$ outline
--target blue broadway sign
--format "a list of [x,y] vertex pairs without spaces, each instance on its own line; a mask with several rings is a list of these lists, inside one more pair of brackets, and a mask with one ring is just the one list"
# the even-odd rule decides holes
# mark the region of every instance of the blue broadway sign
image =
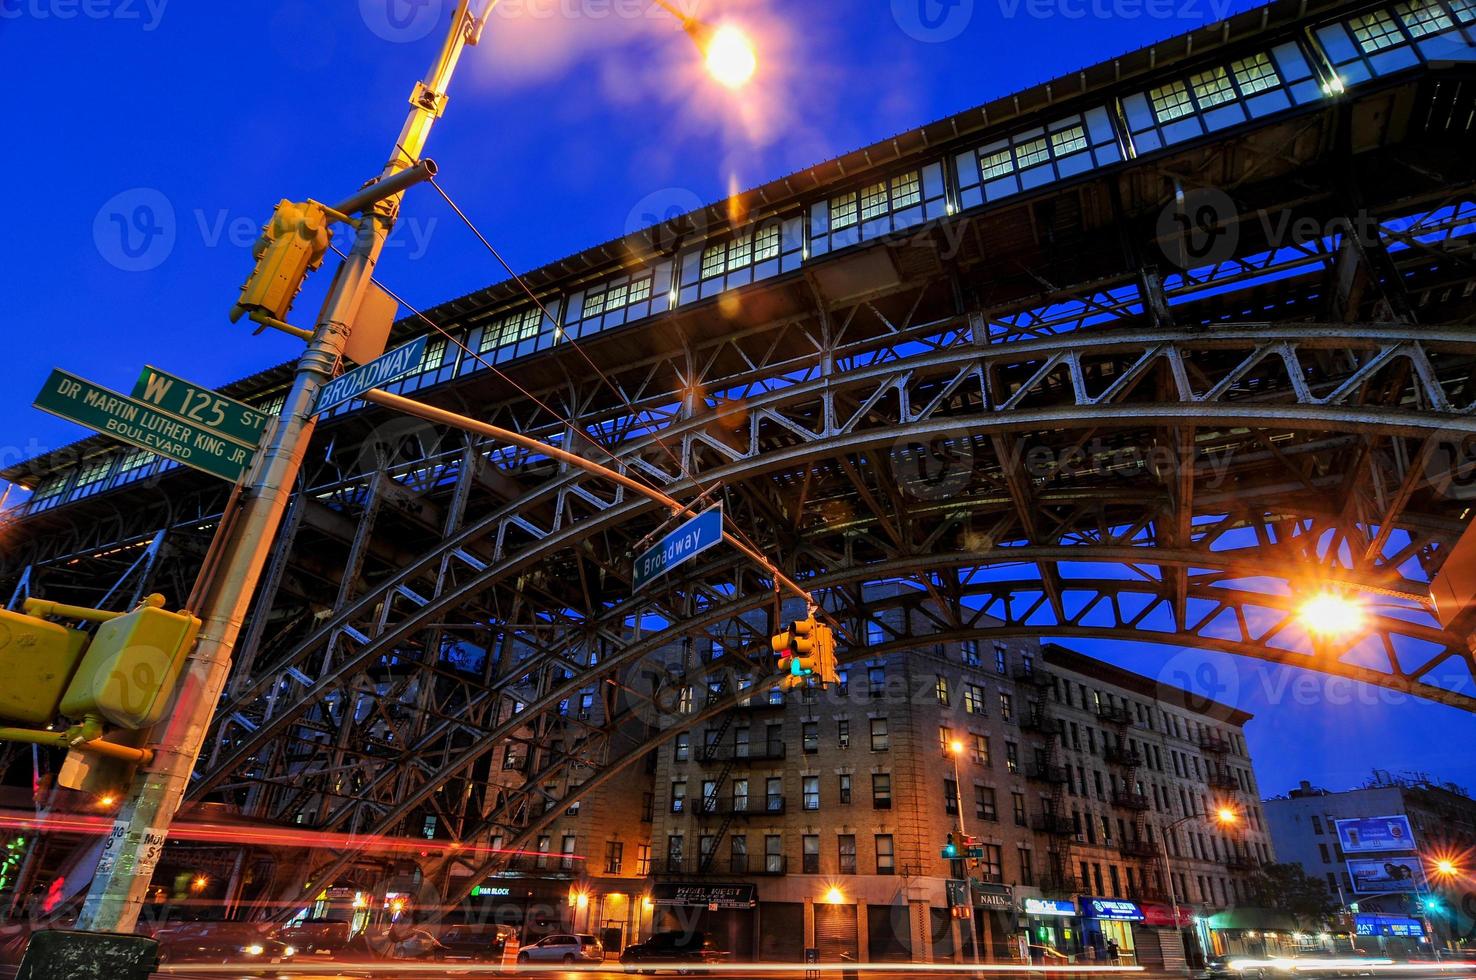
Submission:
[[689,560],[722,540],[723,528],[722,508],[720,504],[697,515],[668,533],[656,545],[636,557],[633,578],[633,590],[638,590],[659,576]]
[[319,390],[314,412],[321,413],[361,395],[368,390],[381,386],[415,370],[421,364],[427,345],[427,336],[422,336],[330,381]]

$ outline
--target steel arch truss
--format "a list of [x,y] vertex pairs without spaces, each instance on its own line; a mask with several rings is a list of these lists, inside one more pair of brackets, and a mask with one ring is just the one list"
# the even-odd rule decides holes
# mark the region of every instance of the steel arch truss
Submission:
[[[716,487],[737,526],[814,588],[851,635],[847,656],[982,633],[1124,639],[1220,650],[1305,667],[1474,709],[1469,655],[1460,638],[1440,631],[1415,599],[1461,523],[1465,483],[1458,450],[1476,431],[1472,377],[1476,346],[1463,329],[1366,324],[1229,324],[1210,331],[1141,328],[1077,333],[1064,350],[1059,339],[988,342],[974,314],[914,325],[863,303],[838,324],[795,324],[791,359],[738,357],[730,337],[674,365],[644,364],[630,402],[665,413],[660,425],[596,419],[587,426],[618,455],[623,469],[688,500]],[[761,686],[773,582],[735,555],[712,551],[703,565],[632,598],[629,557],[663,518],[658,508],[580,472],[551,472],[543,461],[504,448],[478,447],[437,463],[446,480],[459,468],[548,474],[538,487],[478,517],[335,611],[307,638],[234,680],[192,793],[244,803],[254,815],[365,835],[396,834],[417,814],[434,812],[455,841],[498,835],[512,847],[656,743],[675,716],[685,726],[734,702],[741,678]],[[1372,591],[1384,608],[1355,639],[1311,643],[1290,617],[1297,596],[1332,581]],[[885,605],[905,605],[907,629],[869,648],[867,626]]]

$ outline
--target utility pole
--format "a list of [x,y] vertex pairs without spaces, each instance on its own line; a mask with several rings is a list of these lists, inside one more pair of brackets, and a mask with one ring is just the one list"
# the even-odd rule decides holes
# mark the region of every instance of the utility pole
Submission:
[[445,107],[447,87],[465,45],[475,44],[485,20],[470,16],[470,0],[459,0],[446,40],[427,79],[417,84],[410,99],[411,109],[380,178],[385,193],[372,201],[356,194],[364,209],[353,247],[337,271],[306,350],[299,359],[290,393],[248,480],[223,513],[199,586],[202,628],[168,719],[150,735],[155,760],[138,774],[107,841],[78,922],[78,929],[105,932],[131,932],[171,823],[180,804],[229,673],[232,652],[285,511],[315,427],[313,412],[318,389],[334,376],[383,247],[397,217],[407,180],[390,180],[418,163],[431,128]]

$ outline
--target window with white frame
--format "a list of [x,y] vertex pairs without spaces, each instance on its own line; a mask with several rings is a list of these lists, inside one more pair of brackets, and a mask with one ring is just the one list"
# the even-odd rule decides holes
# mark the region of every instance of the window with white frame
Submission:
[[1250,57],[1239,60],[1231,64],[1231,71],[1243,97],[1277,86],[1280,82],[1280,78],[1268,53],[1260,53]]
[[479,352],[483,352],[531,338],[536,336],[541,322],[542,311],[534,307],[504,316],[484,329],[479,346]]
[[1088,144],[1085,129],[1080,125],[1074,125],[1054,132],[1051,136],[1052,151],[1057,158],[1081,151],[1087,148]]
[[622,309],[627,306],[650,299],[653,280],[652,275],[648,274],[625,283],[619,283],[591,290],[584,300],[583,317],[590,317]]
[[1175,81],[1151,90],[1148,95],[1155,119],[1160,123],[1167,122],[1192,114],[1194,108],[1186,84],[1182,81]]
[[778,257],[780,253],[780,225],[772,222],[725,242],[708,245],[703,249],[700,266],[701,279],[709,279]]
[[854,192],[833,197],[830,201],[829,211],[830,217],[830,228],[834,230],[844,228],[856,224],[858,213],[858,195]]
[[1411,36],[1417,38],[1449,29],[1454,25],[1444,8],[1434,0],[1409,0],[1393,8]]
[[918,204],[923,200],[920,171],[911,171],[888,180],[877,181],[864,187],[859,191],[833,197],[830,202],[830,227],[832,231],[852,226],[859,221],[869,221]]
[[1355,39],[1364,53],[1373,53],[1402,43],[1404,39],[1397,25],[1387,11],[1380,10],[1353,19],[1350,24]]
[[1218,67],[1191,76],[1189,82],[1200,109],[1208,109],[1224,103],[1234,101],[1237,97],[1228,72],[1225,67]]

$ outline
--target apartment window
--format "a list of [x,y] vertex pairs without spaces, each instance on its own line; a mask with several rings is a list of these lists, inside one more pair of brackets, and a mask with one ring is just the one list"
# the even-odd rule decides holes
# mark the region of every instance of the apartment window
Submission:
[[782,793],[782,777],[768,777],[766,781],[766,804],[768,812],[782,812],[784,805],[784,801]]
[[888,750],[890,746],[889,742],[888,723],[887,718],[875,718],[870,720],[870,738],[871,750],[875,752]]
[[849,670],[844,668],[836,670],[837,684],[837,692],[840,697],[847,697],[849,694]]
[[732,795],[732,809],[739,813],[747,811],[749,806],[749,779],[737,779],[733,782]]
[[857,873],[856,850],[856,838],[854,834],[841,834],[837,836],[838,852],[838,870],[840,874],[853,875]]
[[1317,815],[1312,815],[1310,819],[1313,833],[1319,836],[1324,835],[1324,829],[1320,817]]
[[1012,774],[1019,774],[1019,756],[1017,743],[1010,741],[1005,741],[1005,758],[1007,771]]
[[1026,826],[1027,824],[1024,793],[1019,792],[1011,792],[1012,810],[1014,822],[1017,826]]
[[996,792],[995,788],[975,784],[976,818],[982,820],[997,821],[998,817],[996,801]]
[[939,704],[944,706],[948,706],[950,701],[948,679],[942,675],[936,675],[935,688],[935,696]]
[[653,820],[655,794],[650,792],[643,793],[642,804],[642,812],[641,821],[645,823],[651,823]]
[[623,857],[623,842],[611,840],[607,842],[605,862],[605,874],[619,875],[622,871]]
[[892,835],[875,835],[876,873],[880,875],[895,875],[895,861],[894,840]]
[[1006,650],[1002,643],[996,642],[994,646],[995,669],[997,674],[1003,675],[1007,673]]
[[1033,858],[1032,851],[1028,848],[1024,847],[1020,847],[1017,852],[1018,853],[1019,871],[1020,874],[1019,881],[1027,884],[1033,881]]
[[885,668],[880,666],[872,666],[867,668],[868,674],[869,697],[873,699],[882,699],[885,689]]
[[873,809],[890,809],[892,804],[891,785],[891,778],[889,773],[873,773],[872,778]]
[[818,810],[820,805],[820,776],[803,776],[802,781],[802,806],[804,810],[809,811]]
[[802,874],[819,874],[820,842],[819,835],[802,835]]
[[850,804],[852,801],[852,775],[848,774],[840,774],[838,778],[838,799],[841,804]]
[[939,726],[938,731],[939,744],[941,753],[946,757],[950,757],[952,752],[953,732],[952,727],[944,726]]
[[848,749],[850,746],[850,733],[848,720],[841,720],[837,722],[838,746],[842,749]]
[[746,835],[741,834],[730,837],[730,873],[746,873],[748,869],[748,848]]
[[682,871],[683,847],[683,835],[668,835],[667,870],[671,872],[678,872]]
[[651,844],[637,844],[637,856],[636,875],[642,877],[648,876],[651,872]]
[[979,642],[976,640],[966,640],[961,642],[960,653],[962,663],[966,666],[976,668],[980,666],[980,655]]
[[1268,54],[1262,53],[1232,63],[1231,72],[1243,96],[1248,96],[1276,86],[1281,81]]
[[976,733],[972,737],[972,746],[971,755],[973,763],[987,767],[991,765],[991,754],[988,736]]
[[1403,42],[1403,36],[1387,11],[1380,10],[1369,14],[1355,18],[1350,23],[1354,36],[1364,53],[1368,55]]
[[959,811],[959,787],[957,782],[949,777],[943,780],[944,792],[945,812],[951,815],[957,815]]
[[683,812],[685,806],[686,786],[686,781],[673,781],[671,788],[671,812],[675,813],[679,813]]
[[765,872],[770,873],[782,873],[784,869],[784,858],[782,850],[782,837],[778,835],[765,835]]
[[681,732],[676,736],[674,744],[674,761],[679,762],[688,761],[690,757],[691,741],[690,732]]
[[698,870],[710,868],[716,845],[716,837],[707,833],[699,837]]
[[1012,720],[1013,716],[1013,696],[1005,692],[1000,692],[999,697],[1000,715],[1002,720],[1007,722]]
[[802,722],[802,748],[805,753],[814,753],[818,751],[818,722]]
[[1002,862],[1002,846],[995,844],[983,844],[983,857],[978,867],[980,877],[987,882],[1002,882],[1004,878]]
[[1320,858],[1323,864],[1331,864],[1331,859],[1328,847],[1325,843],[1319,842],[1318,846]]
[[704,780],[702,784],[701,811],[705,813],[715,812],[717,804],[716,798],[718,785],[716,780]]
[[576,848],[576,837],[572,835],[564,835],[561,841],[561,849],[560,870],[573,870],[574,862],[574,856]]
[[982,686],[975,684],[966,684],[964,692],[964,707],[966,714],[981,715],[985,714],[985,692]]

